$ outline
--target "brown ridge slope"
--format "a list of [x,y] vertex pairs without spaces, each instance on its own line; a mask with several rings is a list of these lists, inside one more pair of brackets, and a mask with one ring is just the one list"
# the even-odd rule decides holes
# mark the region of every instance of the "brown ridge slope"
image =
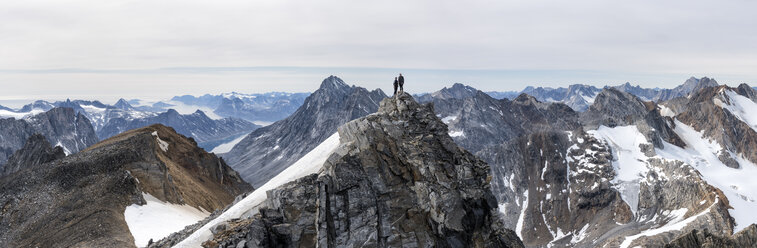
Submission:
[[[193,140],[178,134],[171,128],[160,125],[152,126],[128,131],[92,146],[76,154],[41,165],[32,165],[0,179],[0,225],[0,247],[134,247],[134,242],[123,216],[125,208],[132,204],[145,204],[142,192],[148,193],[162,200],[178,204],[185,204],[210,211],[221,208],[232,202],[235,196],[253,189],[219,158],[197,147]],[[161,148],[161,143],[167,144],[167,149]]]

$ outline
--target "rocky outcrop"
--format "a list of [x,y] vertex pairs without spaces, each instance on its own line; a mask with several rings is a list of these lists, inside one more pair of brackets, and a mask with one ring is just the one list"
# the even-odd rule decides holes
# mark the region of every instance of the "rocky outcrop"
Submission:
[[21,149],[17,151],[10,157],[8,161],[0,170],[0,177],[13,173],[23,168],[23,166],[33,166],[43,164],[66,156],[61,146],[52,147],[45,137],[39,134],[34,134],[29,138]]
[[158,124],[149,127],[129,131],[96,144],[76,154],[39,165],[24,165],[21,170],[0,179],[0,207],[0,247],[134,247],[134,240],[124,219],[125,207],[134,204],[146,204],[143,193],[149,194],[162,201],[190,206],[211,211],[222,208],[232,202],[236,195],[252,189],[235,172],[216,156],[205,152],[192,140],[175,133],[173,129]]
[[607,88],[597,95],[595,102],[589,108],[586,112],[581,113],[581,121],[586,129],[595,129],[601,126],[613,127],[618,126],[635,125],[638,129],[657,148],[664,148],[663,141],[682,147],[686,146],[673,130],[674,126],[672,118],[660,115],[660,109],[654,104],[650,102],[643,102],[637,97],[628,93],[622,92],[612,88]]
[[325,79],[318,90],[306,99],[304,104],[291,116],[268,126],[253,131],[233,148],[229,153],[221,155],[236,170],[241,174],[244,179],[256,187],[262,185],[290,165],[298,160],[327,138],[336,132],[338,127],[347,122],[374,112],[378,109],[378,102],[387,96],[380,90],[369,91],[363,88],[348,85],[338,77],[332,76]]
[[75,113],[74,109],[66,108],[54,108],[46,112],[20,120],[12,118],[4,119],[0,119],[0,165],[4,164],[13,153],[23,147],[27,139],[34,134],[40,134],[47,138],[48,142],[56,146],[61,146],[66,154],[73,154],[99,141],[92,126],[89,121],[84,115]]
[[667,248],[729,248],[754,247],[757,243],[757,228],[754,224],[731,236],[724,236],[713,233],[706,229],[704,230],[693,230],[679,237],[664,246]]
[[[451,137],[460,145],[471,152],[476,153],[488,147],[496,146],[525,134],[537,131],[552,130],[571,130],[581,126],[577,121],[577,114],[566,105],[558,103],[544,103],[529,95],[522,94],[510,101],[506,99],[498,100],[491,97],[487,94],[471,87],[456,84],[449,88],[445,88],[437,92],[421,97],[419,102],[434,102],[435,112],[449,128]],[[490,162],[487,157],[481,157],[486,161]]]
[[432,105],[421,105],[415,102],[410,95],[404,93],[396,97],[383,100],[377,113],[350,122],[340,127],[341,146],[334,152],[317,175],[307,176],[268,192],[268,198],[260,213],[249,219],[236,220],[215,228],[214,239],[205,243],[206,247],[314,247],[357,247],[361,246],[384,247],[523,247],[514,232],[505,229],[499,221],[496,201],[489,188],[489,168],[487,164],[456,145],[448,134],[448,128],[435,116]]

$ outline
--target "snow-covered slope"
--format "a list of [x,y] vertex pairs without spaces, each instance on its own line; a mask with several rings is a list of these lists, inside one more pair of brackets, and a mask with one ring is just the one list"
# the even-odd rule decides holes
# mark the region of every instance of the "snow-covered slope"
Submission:
[[734,233],[739,231],[753,223],[757,223],[757,201],[757,180],[754,180],[754,175],[757,175],[757,165],[747,160],[740,154],[731,154],[741,166],[737,168],[729,168],[717,157],[722,151],[722,146],[715,141],[704,138],[702,133],[697,131],[683,123],[676,121],[675,131],[684,141],[687,145],[685,149],[675,146],[666,144],[665,149],[657,151],[659,155],[668,159],[679,160],[691,165],[700,172],[703,178],[710,184],[719,188],[727,197],[733,209],[729,210],[730,215],[735,218],[736,222]]
[[731,102],[725,103],[717,98],[713,99],[715,102],[715,104],[727,110],[749,126],[757,132],[757,104],[750,99],[744,96],[740,95],[732,90],[728,89],[722,89],[721,93],[725,95],[725,99],[727,99]]
[[640,133],[635,125],[610,128],[605,126],[601,126],[596,130],[592,130],[587,132],[599,139],[603,140],[611,147],[613,158],[612,164],[615,171],[616,175],[612,182],[614,187],[621,193],[621,197],[630,207],[632,212],[636,213],[639,199],[639,182],[645,178],[650,166],[645,155],[638,146],[645,144],[649,144],[644,136]]
[[213,148],[211,152],[218,154],[225,153],[229,152],[233,147],[245,138],[248,134],[244,134],[226,143],[224,143]]
[[39,114],[45,112],[45,110],[36,108],[26,112],[20,112],[12,111],[4,109],[0,109],[0,118],[9,118],[22,119],[31,116]]
[[334,133],[328,138],[296,162],[291,165],[259,188],[258,188],[218,217],[209,222],[174,247],[201,247],[201,243],[211,238],[210,228],[233,218],[238,218],[244,215],[251,215],[255,213],[260,205],[266,198],[266,192],[279,186],[310,174],[316,173],[322,168],[323,164],[339,145],[339,133]]
[[134,239],[136,247],[143,247],[147,246],[150,239],[154,240],[158,240],[189,225],[194,224],[210,215],[207,211],[197,209],[187,205],[172,204],[160,200],[147,193],[142,194],[147,203],[141,206],[137,204],[127,206],[124,213],[124,218]]

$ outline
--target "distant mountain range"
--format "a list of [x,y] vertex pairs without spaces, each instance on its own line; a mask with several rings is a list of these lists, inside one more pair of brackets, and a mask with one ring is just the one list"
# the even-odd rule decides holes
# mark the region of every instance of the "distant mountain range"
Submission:
[[594,86],[579,84],[570,85],[566,88],[562,87],[557,88],[545,87],[537,87],[529,86],[519,92],[512,91],[502,92],[491,91],[486,93],[497,99],[513,99],[521,94],[527,94],[533,96],[538,100],[544,102],[560,102],[564,103],[577,111],[585,111],[593,102],[597,94],[604,88],[614,88],[634,95],[645,101],[653,101],[657,102],[669,100],[678,97],[697,91],[704,87],[710,87],[719,85],[716,81],[706,77],[700,78],[691,77],[682,84],[672,89],[652,88],[643,88],[637,85],[633,86],[629,83],[616,86],[605,86],[601,89]]
[[293,93],[275,92],[256,94],[248,94],[232,92],[216,95],[206,94],[198,97],[190,95],[177,96],[172,98],[169,102],[160,102],[150,105],[154,108],[163,107],[163,108],[178,104],[203,107],[211,110],[215,114],[222,117],[234,117],[257,123],[271,123],[280,120],[289,116],[302,105],[305,99],[311,93]]
[[[733,88],[709,78],[690,78],[674,89],[644,88],[627,84],[600,88],[581,84],[562,88],[527,87],[523,92],[485,92],[460,84],[414,97],[404,92],[388,98],[380,89],[369,91],[330,75],[289,116],[259,129],[246,119],[221,117],[217,107],[227,100],[247,104],[238,93],[201,97],[188,96],[151,104],[123,99],[111,106],[95,101],[35,102],[19,109],[1,108],[0,131],[0,177],[0,207],[0,247],[67,246],[229,247],[394,246],[435,247],[753,247],[757,242],[757,186],[752,179],[757,172],[757,90],[745,84]],[[230,152],[207,153],[197,145],[223,142]],[[232,108],[241,113],[254,108]]]
[[[181,114],[170,108],[162,112],[152,112],[152,110],[161,110],[155,107],[133,106],[125,99],[121,99],[113,105],[104,104],[98,101],[74,100],[59,101],[52,103],[44,101],[36,101],[17,110],[6,108],[0,109],[0,118],[13,118],[21,120],[27,120],[39,114],[54,108],[69,108],[78,114],[82,114],[91,124],[97,136],[97,140],[105,139],[127,130],[148,126],[154,124],[161,124],[173,127],[179,133],[195,139],[201,147],[209,151],[221,144],[228,142],[248,133],[260,126],[238,118],[222,118],[212,119],[199,109],[190,114]],[[154,106],[161,106],[159,103]]]

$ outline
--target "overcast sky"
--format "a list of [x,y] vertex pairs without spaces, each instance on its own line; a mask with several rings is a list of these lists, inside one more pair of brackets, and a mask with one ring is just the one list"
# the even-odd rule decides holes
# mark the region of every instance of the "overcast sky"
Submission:
[[317,88],[323,78],[333,74],[352,84],[389,91],[395,73],[404,72],[409,89],[416,92],[434,91],[455,82],[465,83],[483,90],[521,90],[525,85],[546,86],[564,86],[575,83],[602,85],[629,82],[649,87],[672,87],[692,76],[710,76],[726,84],[757,83],[757,1],[480,1],[249,1],[156,1],[91,1],[0,1],[0,104],[29,99],[63,99],[67,97],[113,101],[119,97],[159,99],[175,95],[229,92],[311,91]]

